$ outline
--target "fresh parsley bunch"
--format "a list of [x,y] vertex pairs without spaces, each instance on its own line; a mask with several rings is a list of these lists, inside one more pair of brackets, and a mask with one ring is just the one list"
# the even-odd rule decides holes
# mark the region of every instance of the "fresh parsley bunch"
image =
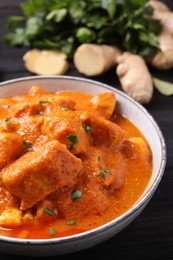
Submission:
[[115,45],[124,50],[144,56],[152,56],[159,48],[157,36],[161,29],[159,22],[155,21],[150,18],[153,12],[153,8],[146,4],[148,0],[62,0],[29,0],[21,5],[22,16],[13,16],[9,17],[8,22],[9,33],[6,35],[6,39],[9,44],[15,46],[28,46],[47,49],[59,49],[71,57],[78,46],[83,43],[91,43]]

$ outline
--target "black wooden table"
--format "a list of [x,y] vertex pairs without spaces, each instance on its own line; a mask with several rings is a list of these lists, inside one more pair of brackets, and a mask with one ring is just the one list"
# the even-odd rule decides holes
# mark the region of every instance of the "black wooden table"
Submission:
[[[65,260],[73,258],[74,259],[99,259],[103,260],[124,259],[134,260],[161,259],[173,259],[173,96],[165,97],[155,90],[153,98],[151,102],[145,106],[158,123],[164,135],[167,146],[167,166],[162,180],[155,194],[147,206],[137,219],[121,232],[105,242],[89,249],[74,254],[55,257],[54,258]],[[32,75],[25,70],[22,58],[23,54],[26,52],[27,48],[15,48],[7,46],[4,42],[3,38],[6,32],[5,22],[8,16],[13,15],[20,14],[19,4],[25,1],[19,0],[0,0],[0,82],[7,80]],[[106,83],[121,90],[120,84],[113,69],[103,76],[91,78]],[[173,69],[165,72],[158,71],[150,68],[152,75],[173,82]],[[23,259],[22,255],[17,257],[6,253],[2,253],[0,248],[0,260]],[[72,63],[67,74],[67,75],[82,76],[77,72]],[[173,1],[164,1],[173,9]]]

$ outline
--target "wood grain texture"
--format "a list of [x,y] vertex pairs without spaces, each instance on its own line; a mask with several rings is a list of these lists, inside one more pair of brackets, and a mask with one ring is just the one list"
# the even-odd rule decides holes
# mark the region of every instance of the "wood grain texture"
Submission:
[[[137,219],[124,230],[120,233],[107,241],[99,245],[84,251],[70,255],[61,256],[60,259],[65,260],[70,260],[72,257],[77,260],[80,259],[123,260],[127,259],[140,260],[157,260],[162,259],[164,260],[173,259],[173,96],[167,97],[160,94],[155,89],[153,98],[150,103],[145,106],[158,123],[164,135],[167,147],[167,166],[162,180],[155,194],[147,206]],[[19,77],[30,76],[31,74],[27,72],[22,61],[22,56],[28,48],[14,48],[6,45],[3,38],[7,30],[5,26],[7,17],[13,14],[20,14],[19,4],[25,1],[17,0],[0,0],[0,82]],[[114,70],[111,70],[102,76],[91,78],[121,89],[119,82]],[[162,79],[173,82],[173,69],[163,72],[150,68],[151,74]],[[0,252],[0,260],[9,260],[16,259],[16,256]],[[76,71],[72,63],[71,62],[67,75],[80,76],[84,77]],[[173,11],[173,1],[164,1]],[[17,259],[23,259],[20,255]],[[26,257],[24,259],[32,259]],[[50,259],[58,259],[54,257]]]

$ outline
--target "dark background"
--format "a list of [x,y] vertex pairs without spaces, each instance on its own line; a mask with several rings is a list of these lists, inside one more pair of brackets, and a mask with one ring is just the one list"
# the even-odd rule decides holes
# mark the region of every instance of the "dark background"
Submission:
[[[155,194],[147,206],[137,219],[121,232],[105,242],[86,250],[73,254],[49,258],[52,259],[70,260],[72,258],[77,260],[80,259],[96,259],[107,260],[118,259],[122,260],[126,259],[133,260],[140,259],[138,260],[173,259],[173,103],[173,96],[163,96],[155,89],[153,98],[149,104],[145,105],[145,107],[154,118],[160,127],[164,135],[167,147],[167,163],[164,175],[160,184]],[[6,32],[7,32],[5,24],[8,16],[13,15],[20,14],[19,4],[25,1],[19,0],[0,0],[0,82],[7,80],[31,75],[24,67],[22,59],[23,54],[26,52],[27,48],[16,48],[7,46],[4,42],[3,38]],[[121,89],[120,85],[113,69],[104,75],[99,77],[91,78],[108,84],[119,89]],[[173,69],[166,71],[160,71],[149,68],[153,76],[173,82]],[[23,257],[10,255],[0,252],[0,260],[23,259]],[[75,69],[71,62],[67,75],[82,76]],[[164,1],[173,11],[173,1]]]

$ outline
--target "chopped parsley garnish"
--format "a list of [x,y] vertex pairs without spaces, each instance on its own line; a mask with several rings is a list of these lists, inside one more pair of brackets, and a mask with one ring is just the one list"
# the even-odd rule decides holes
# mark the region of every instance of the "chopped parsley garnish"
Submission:
[[10,124],[10,120],[11,119],[7,118],[6,117],[5,122],[8,126]]
[[49,103],[47,102],[51,101],[55,99],[51,97],[46,98],[48,99],[39,100],[39,103],[42,104]]
[[100,169],[108,173],[112,174],[112,171],[109,169],[104,167],[100,167]]
[[66,223],[69,225],[75,225],[76,223],[76,221],[72,219],[73,220],[70,220]]
[[67,139],[71,141],[70,145],[69,146],[69,150],[72,150],[74,145],[75,143],[76,145],[79,141],[78,138],[79,137],[73,134],[69,134],[67,137]]
[[28,142],[24,142],[24,145],[28,148],[32,148],[32,143]]
[[74,190],[71,195],[71,200],[74,201],[78,200],[78,199],[82,198],[83,194],[81,190]]
[[100,179],[104,178],[105,180],[106,176],[106,175],[103,170],[100,170],[99,173],[99,177]]
[[48,100],[39,100],[39,103],[42,104],[48,103]]
[[44,208],[44,213],[45,211],[48,215],[52,216],[56,216],[57,214],[52,210],[48,208]]
[[51,228],[50,227],[49,234],[50,235],[55,235],[57,232],[55,229]]
[[85,128],[86,133],[90,135],[92,133],[91,128],[89,125],[84,125],[84,130]]
[[66,111],[71,110],[67,107],[62,107],[61,109],[62,111]]
[[100,161],[100,158],[101,160],[100,154],[97,158],[98,161]]
[[99,176],[101,178],[105,178],[106,177],[106,173],[110,173],[110,175],[112,175],[112,171],[109,169],[104,167],[100,167]]

